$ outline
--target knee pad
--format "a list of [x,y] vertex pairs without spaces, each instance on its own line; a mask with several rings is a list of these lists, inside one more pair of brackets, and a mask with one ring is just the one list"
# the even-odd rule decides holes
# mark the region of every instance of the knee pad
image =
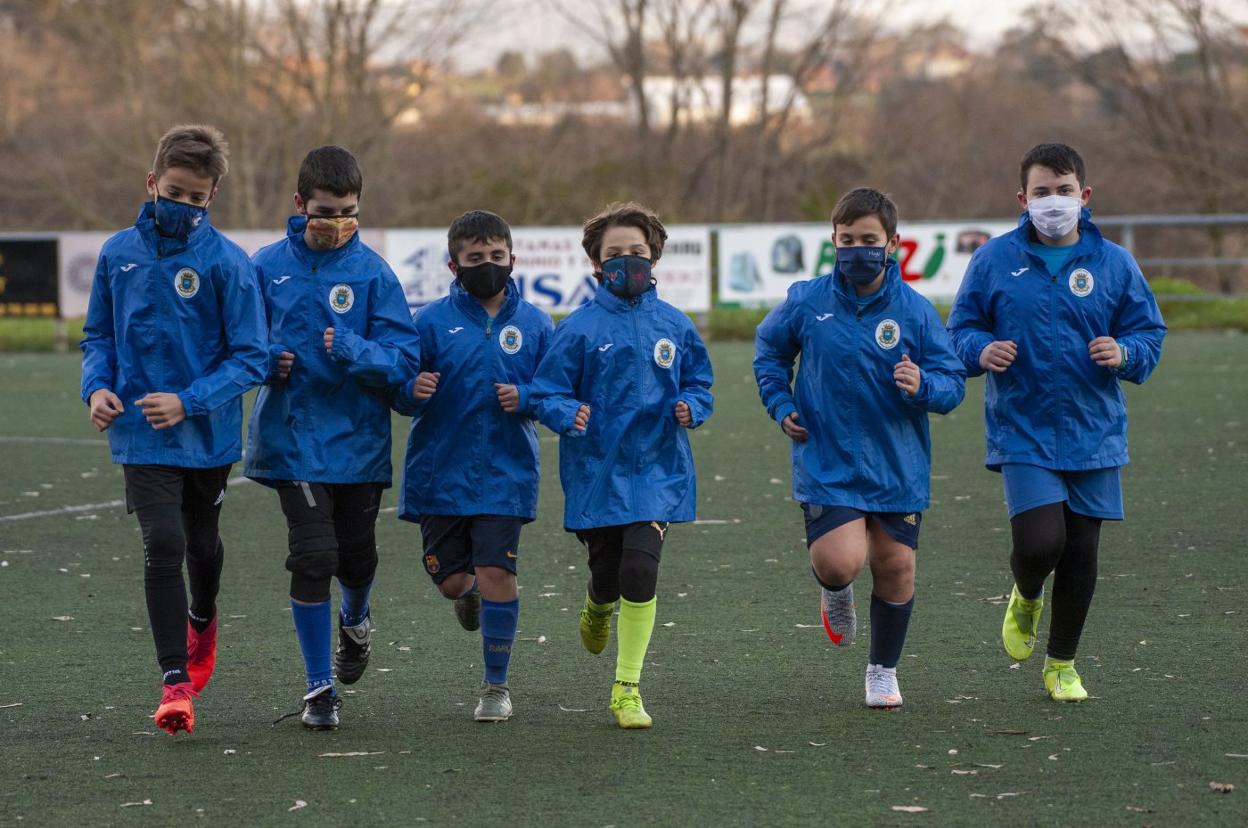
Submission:
[[655,596],[659,564],[659,559],[639,549],[625,549],[620,565],[619,574],[620,592],[625,599],[635,602],[646,602]]
[[338,545],[331,527],[318,523],[312,523],[291,528],[289,534],[289,552],[285,567],[294,575],[313,580],[328,579],[337,573],[338,565]]
[[341,583],[349,587],[358,587],[366,585],[373,579],[378,563],[378,557],[374,532],[370,531],[366,534],[353,538],[342,538],[339,542],[337,575]]

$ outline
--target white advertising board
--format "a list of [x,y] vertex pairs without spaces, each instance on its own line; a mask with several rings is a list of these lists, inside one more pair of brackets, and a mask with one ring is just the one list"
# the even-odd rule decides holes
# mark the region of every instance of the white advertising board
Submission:
[[[596,287],[591,265],[581,246],[581,229],[577,227],[545,227],[541,228],[512,228],[513,245],[516,261],[513,277],[525,299],[549,313],[566,313],[587,302],[593,297]],[[662,257],[654,270],[659,297],[686,312],[707,312],[711,304],[710,232],[708,226],[678,225],[667,228],[669,236]],[[447,267],[448,256],[446,230],[386,230],[385,255],[402,283],[410,306],[414,309],[448,294],[453,277]]]
[[[791,283],[832,272],[835,256],[830,224],[802,224],[798,225],[762,224],[721,227],[718,234],[719,302],[725,305],[748,306],[773,306],[784,299]],[[897,256],[906,284],[932,299],[951,299],[955,296],[973,252],[990,238],[1015,228],[1013,221],[987,221],[935,222],[904,223],[898,229],[902,240]]]

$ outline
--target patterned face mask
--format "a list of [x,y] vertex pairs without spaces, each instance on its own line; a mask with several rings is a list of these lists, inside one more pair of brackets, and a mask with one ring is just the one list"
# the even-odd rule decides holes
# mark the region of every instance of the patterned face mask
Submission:
[[650,260],[642,256],[622,255],[607,260],[602,263],[601,276],[604,284],[611,293],[625,299],[631,299],[642,295],[655,284],[652,274],[652,266]]
[[305,238],[311,248],[323,251],[333,250],[344,246],[358,230],[359,217],[358,214],[350,216],[309,217],[305,231]]
[[186,241],[191,233],[200,225],[207,213],[208,208],[161,198],[157,195],[154,199],[155,222],[162,235],[182,241]]

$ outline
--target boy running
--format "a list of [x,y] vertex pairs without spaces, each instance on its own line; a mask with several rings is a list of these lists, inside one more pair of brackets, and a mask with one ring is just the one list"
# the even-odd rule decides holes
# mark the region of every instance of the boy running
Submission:
[[[375,526],[382,490],[391,484],[389,387],[418,370],[419,346],[400,283],[384,260],[360,240],[358,230],[362,175],[354,155],[339,146],[323,146],[308,153],[300,166],[294,204],[297,214],[288,220],[288,237],[255,253],[254,261],[264,294],[271,342],[271,373],[256,402],[249,427],[246,476],[276,489],[287,524],[292,617],[306,672],[301,721],[309,730],[337,729],[341,701],[334,688],[333,675],[343,684],[356,683],[365,671],[371,651],[372,625],[369,598],[377,565]],[[331,655],[331,581],[339,581],[338,645]]]
[[[228,166],[225,136],[212,126],[174,126],[161,139],[145,185],[152,200],[144,203],[134,226],[111,237],[100,251],[84,328],[81,394],[96,428],[108,431],[113,462],[123,465],[127,510],[137,515],[144,544],[144,592],[164,688],[154,723],[171,734],[194,729],[193,697],[208,683],[215,665],[217,638],[217,598],[223,557],[218,521],[231,465],[241,457],[242,394],[264,380],[267,357],[263,306],[252,267],[244,252],[210,225],[208,211]],[[190,590],[189,606],[182,569],[185,558]]]
[[1028,659],[1036,645],[1046,577],[1054,572],[1050,631],[1042,677],[1052,700],[1078,702],[1088,697],[1073,662],[1096,585],[1101,521],[1124,519],[1119,468],[1128,462],[1126,412],[1120,382],[1142,383],[1157,366],[1166,329],[1151,291],[1131,253],[1103,238],[1086,206],[1093,190],[1086,185],[1084,161],[1074,149],[1062,144],[1041,144],[1022,158],[1018,201],[1024,211],[1017,228],[975,251],[949,318],[949,331],[970,376],[986,373],[985,416],[988,469],[1002,473],[1013,538],[1010,566],[1015,580],[1002,628],[1003,645],[1012,659]]
[[695,520],[695,470],[687,430],[700,426],[712,415],[712,370],[704,343],[687,315],[658,298],[652,268],[660,259],[667,234],[656,214],[638,204],[613,204],[584,224],[582,244],[600,282],[594,299],[562,321],[534,382],[531,399],[542,423],[560,435],[560,475],[565,497],[564,525],[587,547],[590,578],[580,620],[581,641],[591,653],[601,653],[608,642],[614,606],[619,599],[618,652],[610,708],[620,728],[650,728],[652,720],[645,710],[638,690],[642,668],[655,620],[657,575],[662,547],[670,524]]
[[[871,708],[900,707],[903,702],[896,673],[914,603],[915,559],[923,510],[929,505],[930,465],[929,412],[948,413],[962,401],[965,374],[932,303],[904,283],[893,255],[899,243],[896,206],[884,193],[861,187],[842,196],[831,216],[836,257],[833,273],[791,286],[786,300],[770,312],[757,330],[754,369],[763,405],[793,443],[793,498],[802,505],[813,572],[821,587],[821,617],[830,640],[842,647],[855,641],[857,623],[852,584],[867,561],[873,576],[870,649],[865,678],[865,702]],[[793,369],[799,355],[801,362],[793,390]]]
[[399,518],[421,524],[424,567],[443,595],[454,601],[456,615],[465,630],[481,630],[484,674],[473,719],[482,722],[506,721],[514,712],[507,678],[518,619],[517,563],[522,525],[535,520],[539,481],[539,450],[527,390],[554,328],[549,316],[521,298],[511,276],[514,260],[510,227],[501,217],[486,211],[469,211],[455,220],[448,230],[449,268],[456,277],[449,295],[419,310],[415,317],[421,344],[421,373],[395,393],[394,409],[412,417]]

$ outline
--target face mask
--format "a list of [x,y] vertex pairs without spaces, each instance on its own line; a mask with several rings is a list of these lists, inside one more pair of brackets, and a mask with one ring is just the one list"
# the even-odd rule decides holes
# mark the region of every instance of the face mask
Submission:
[[154,196],[155,222],[161,234],[170,238],[186,241],[193,230],[198,227],[207,214],[207,208],[161,198]]
[[887,247],[852,246],[836,248],[835,266],[853,285],[866,286],[877,278],[885,266],[887,259]]
[[497,295],[500,291],[504,290],[513,270],[512,265],[504,265],[487,261],[476,265],[459,267],[457,271],[458,280],[465,290],[478,299],[487,299]]
[[1081,215],[1082,205],[1080,198],[1057,195],[1053,195],[1028,201],[1027,208],[1031,221],[1039,233],[1050,239],[1062,239],[1075,228]]
[[356,232],[358,228],[358,214],[350,216],[316,217],[309,217],[305,231],[305,239],[310,247],[316,250],[325,251],[337,249],[346,244]]
[[643,295],[655,284],[652,274],[652,265],[649,259],[641,256],[629,255],[621,255],[602,262],[601,279],[609,291],[620,298],[631,299]]

